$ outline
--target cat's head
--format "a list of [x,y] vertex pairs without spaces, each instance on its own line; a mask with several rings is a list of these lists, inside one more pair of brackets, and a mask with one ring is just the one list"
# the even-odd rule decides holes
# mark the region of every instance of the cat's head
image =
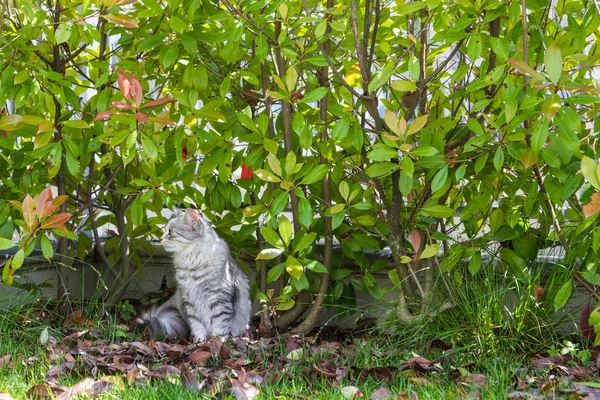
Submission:
[[161,243],[166,251],[175,253],[184,251],[191,243],[196,242],[208,233],[212,231],[210,224],[197,210],[191,209],[186,209],[184,213],[178,209],[174,209],[174,213],[165,226],[164,230],[164,234],[161,239]]

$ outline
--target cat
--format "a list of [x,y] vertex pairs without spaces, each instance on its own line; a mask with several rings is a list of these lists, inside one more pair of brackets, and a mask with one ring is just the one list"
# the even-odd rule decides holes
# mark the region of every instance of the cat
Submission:
[[233,259],[225,241],[217,235],[210,223],[196,210],[188,209],[184,212],[177,209],[165,226],[161,242],[165,249],[172,254],[175,272],[176,292],[163,304],[152,308],[143,314],[138,322],[146,328],[146,333],[154,337],[160,336],[173,337],[191,337],[194,342],[204,341],[212,335],[219,336],[240,336],[249,323],[251,308],[248,279]]

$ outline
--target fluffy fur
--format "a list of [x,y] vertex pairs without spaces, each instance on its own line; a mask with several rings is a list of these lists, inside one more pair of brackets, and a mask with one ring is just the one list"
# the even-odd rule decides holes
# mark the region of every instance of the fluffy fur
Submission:
[[228,246],[216,233],[208,221],[195,210],[188,209],[184,212],[176,212],[166,225],[161,242],[166,250],[172,254],[177,285],[175,294],[165,303],[150,310],[142,315],[141,322],[152,336],[166,336],[181,337],[190,334],[194,342],[203,341],[212,335],[239,336],[247,327],[251,311],[248,279],[231,256]]

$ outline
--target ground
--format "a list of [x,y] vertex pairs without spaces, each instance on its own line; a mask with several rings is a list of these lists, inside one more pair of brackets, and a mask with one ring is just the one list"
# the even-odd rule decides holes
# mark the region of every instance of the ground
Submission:
[[204,343],[141,340],[141,335],[128,331],[126,326],[109,321],[94,322],[84,317],[81,309],[66,318],[52,318],[47,310],[35,307],[17,311],[4,310],[0,319],[0,399],[22,398],[35,399],[54,398],[61,399],[97,397],[103,399],[195,399],[199,398],[264,399],[340,399],[360,398],[381,399],[401,398],[414,399],[500,399],[513,398],[536,399],[548,398],[591,399],[600,398],[598,371],[600,360],[597,351],[566,343],[551,356],[513,352],[500,348],[491,352],[471,346],[454,349],[442,340],[432,340],[426,345],[409,347],[395,335],[386,335],[374,330],[347,335],[331,330],[322,330],[309,337],[279,336],[268,338],[237,338],[225,340],[216,337]]

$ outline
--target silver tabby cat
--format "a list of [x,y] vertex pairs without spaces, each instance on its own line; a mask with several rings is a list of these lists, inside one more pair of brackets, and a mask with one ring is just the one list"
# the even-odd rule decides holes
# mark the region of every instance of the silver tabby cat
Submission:
[[195,210],[188,209],[184,212],[175,209],[174,214],[166,224],[161,242],[165,249],[172,254],[175,271],[176,290],[173,296],[162,305],[154,307],[141,316],[141,322],[146,328],[146,332],[153,336],[159,335],[177,337],[186,337],[191,335],[194,342],[202,341],[213,335],[238,336],[247,328],[251,311],[248,279],[231,256],[228,246],[216,233],[208,221]]

